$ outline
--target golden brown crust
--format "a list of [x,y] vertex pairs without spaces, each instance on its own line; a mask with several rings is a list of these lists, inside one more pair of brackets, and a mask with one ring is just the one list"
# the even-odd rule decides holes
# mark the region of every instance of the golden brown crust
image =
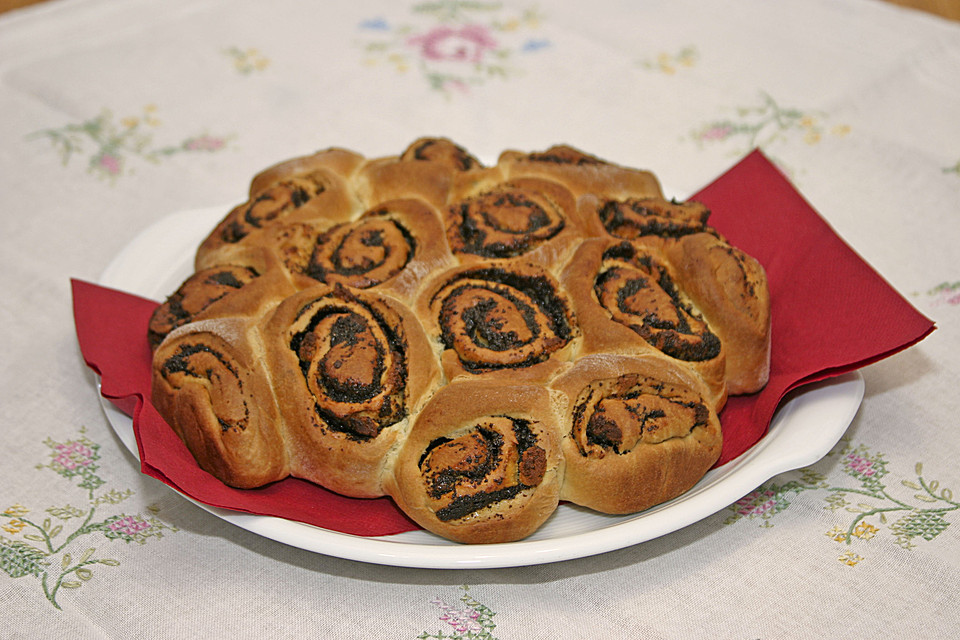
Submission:
[[486,381],[463,381],[450,384],[438,391],[419,414],[397,457],[393,474],[388,481],[388,492],[405,513],[426,529],[453,540],[471,543],[495,543],[519,540],[533,533],[556,510],[563,471],[558,439],[558,419],[551,394],[542,386],[497,384]]
[[355,173],[366,160],[363,156],[355,152],[340,148],[329,148],[310,155],[294,158],[278,163],[258,173],[251,181],[249,188],[249,196],[252,197],[275,184],[292,177],[309,175],[317,171],[331,172],[346,181],[351,180]]
[[233,263],[210,267],[196,272],[187,278],[173,294],[154,310],[148,326],[148,339],[152,349],[156,348],[173,329],[203,319],[231,317],[256,318],[296,290],[293,282],[272,253],[264,250],[246,250],[235,254]]
[[638,358],[608,355],[593,355],[582,358],[568,371],[557,378],[551,385],[568,396],[569,408],[564,421],[561,447],[566,465],[560,498],[605,513],[634,513],[667,501],[689,490],[713,466],[720,454],[722,439],[719,418],[703,395],[705,388],[697,377],[661,357]]
[[152,402],[174,429],[202,468],[229,486],[251,488],[282,479],[290,473],[281,429],[281,419],[263,363],[251,346],[249,322],[235,318],[196,321],[173,331],[153,355]]
[[437,208],[445,207],[454,179],[454,170],[444,163],[429,161],[411,161],[403,160],[399,157],[387,157],[369,160],[361,170],[358,179],[358,192],[364,201],[373,205],[391,200],[406,199],[419,199]]
[[498,162],[508,180],[523,177],[540,177],[555,180],[565,185],[577,198],[588,193],[611,199],[619,199],[662,196],[662,190],[656,176],[651,172],[619,166],[567,145],[556,145],[542,152],[526,153],[512,150],[503,152]]
[[264,357],[271,372],[279,407],[284,416],[284,435],[288,448],[291,474],[312,481],[341,494],[356,497],[375,497],[383,494],[381,485],[389,452],[404,439],[410,417],[440,380],[437,366],[421,328],[406,308],[389,298],[340,286],[317,285],[287,298],[265,322],[261,332],[265,344]]
[[665,251],[690,297],[725,345],[726,360],[725,377],[729,393],[738,395],[757,392],[766,385],[769,375],[771,344],[770,296],[765,271],[757,260],[725,242],[709,234],[703,233],[688,236],[667,247]]
[[709,390],[708,395],[715,410],[719,411],[726,402],[725,366],[726,352],[724,345],[692,305],[663,255],[649,247],[638,247],[629,243],[603,239],[590,239],[583,243],[561,275],[561,282],[570,293],[573,306],[581,327],[582,336],[578,356],[607,353],[631,355],[660,354],[688,367],[703,379]]

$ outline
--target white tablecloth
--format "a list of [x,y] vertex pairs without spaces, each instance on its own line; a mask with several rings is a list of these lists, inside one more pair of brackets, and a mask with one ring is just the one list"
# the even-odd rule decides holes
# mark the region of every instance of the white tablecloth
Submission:
[[[3,461],[0,467],[0,637],[362,637],[595,638],[956,637],[960,575],[959,431],[960,275],[954,253],[960,237],[960,24],[866,0],[557,3],[460,1],[319,3],[276,2],[55,0],[0,16],[0,201],[2,205],[0,334]],[[620,164],[653,169],[670,195],[685,197],[713,180],[754,147],[761,147],[845,240],[939,328],[916,347],[863,369],[866,392],[859,412],[835,449],[814,465],[775,476],[739,501],[684,529],[625,549],[565,562],[486,570],[434,570],[361,563],[294,548],[227,524],[141,473],[101,411],[93,378],[79,355],[71,312],[70,277],[96,281],[113,257],[148,226],[174,211],[242,201],[251,175],[274,162],[331,146],[348,147],[368,156],[395,155],[420,135],[448,136],[486,161],[504,149],[539,150],[564,142]]]

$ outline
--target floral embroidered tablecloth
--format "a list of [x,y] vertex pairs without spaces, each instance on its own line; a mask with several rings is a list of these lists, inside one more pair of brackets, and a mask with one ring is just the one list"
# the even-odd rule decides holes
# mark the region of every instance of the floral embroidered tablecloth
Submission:
[[[0,390],[5,453],[0,468],[0,637],[178,638],[195,636],[421,638],[956,637],[960,583],[959,429],[960,274],[954,254],[960,235],[960,24],[868,0],[535,3],[446,0],[338,3],[271,2],[56,0],[0,16],[0,200],[5,229],[1,235]],[[709,517],[668,535],[605,554],[549,564],[488,570],[428,570],[368,564],[292,548],[225,523],[141,472],[100,410],[95,381],[78,352],[70,306],[70,278],[96,281],[112,258],[145,228],[172,212],[237,202],[255,172],[274,162],[331,146],[345,146],[370,156],[394,154],[420,135],[446,135],[487,161],[506,148],[538,150],[564,142],[613,161],[655,170],[669,194],[682,198],[703,187],[756,147],[762,150],[855,250],[939,328],[919,345],[861,370],[867,391],[859,411],[839,443],[818,463],[778,475]]]

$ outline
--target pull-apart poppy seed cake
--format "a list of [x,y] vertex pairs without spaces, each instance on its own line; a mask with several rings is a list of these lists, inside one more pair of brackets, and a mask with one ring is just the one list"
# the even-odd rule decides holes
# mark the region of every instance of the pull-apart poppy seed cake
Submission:
[[717,461],[721,447],[720,411],[729,395],[757,392],[767,383],[770,352],[770,304],[764,269],[708,225],[709,212],[699,203],[665,200],[655,175],[610,163],[563,145],[534,153],[503,151],[495,166],[487,166],[447,139],[418,139],[399,156],[371,159],[338,147],[278,164],[253,177],[247,201],[230,211],[197,249],[194,273],[155,311],[148,329],[153,358],[153,402],[203,469],[231,487],[255,488],[293,475],[350,497],[389,496],[419,526],[452,540],[471,543],[510,542],[534,533],[564,500],[608,514],[634,513],[675,497],[691,488]]

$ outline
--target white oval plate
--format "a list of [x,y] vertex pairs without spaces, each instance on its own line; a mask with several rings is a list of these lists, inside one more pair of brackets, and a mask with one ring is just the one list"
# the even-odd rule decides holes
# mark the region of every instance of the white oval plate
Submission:
[[[340,558],[394,566],[445,569],[491,568],[533,565],[590,556],[645,542],[688,526],[727,507],[775,475],[812,464],[831,451],[854,418],[864,395],[864,381],[858,371],[802,388],[778,408],[766,437],[737,459],[707,473],[696,486],[682,496],[636,515],[609,516],[564,503],[531,537],[519,542],[484,545],[459,545],[422,530],[380,537],[353,536],[275,517],[250,515],[193,502],[217,517],[256,534],[306,550]],[[193,257],[197,246],[230,208],[224,206],[179,212],[161,220],[137,236],[111,262],[100,279],[102,285],[162,301],[193,272]],[[131,454],[139,455],[130,418],[100,396],[103,409],[113,429]]]

